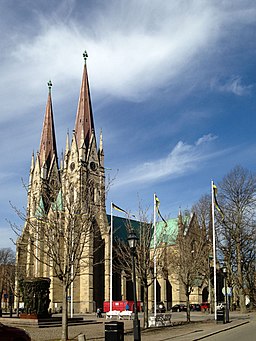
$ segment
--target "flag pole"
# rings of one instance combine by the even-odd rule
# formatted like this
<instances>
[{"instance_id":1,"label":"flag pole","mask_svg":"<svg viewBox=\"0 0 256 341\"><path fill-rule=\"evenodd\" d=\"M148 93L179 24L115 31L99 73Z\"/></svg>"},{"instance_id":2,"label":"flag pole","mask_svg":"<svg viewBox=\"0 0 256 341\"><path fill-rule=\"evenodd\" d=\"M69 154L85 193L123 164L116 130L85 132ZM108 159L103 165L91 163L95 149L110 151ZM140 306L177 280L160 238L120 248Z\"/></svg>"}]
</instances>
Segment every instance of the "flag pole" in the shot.
<instances>
[{"instance_id":1,"label":"flag pole","mask_svg":"<svg viewBox=\"0 0 256 341\"><path fill-rule=\"evenodd\" d=\"M74 306L73 302L74 298L74 220L72 224L71 237L71 279L72 281L70 287L70 292L69 290L70 296L70 305L68 303L68 306L70 306L70 313L70 317L73 318L73 311Z\"/></svg>"},{"instance_id":2,"label":"flag pole","mask_svg":"<svg viewBox=\"0 0 256 341\"><path fill-rule=\"evenodd\" d=\"M113 283L113 202L111 202L111 219L110 236L110 306L109 311L112 311L113 295L112 297L113 291L112 285Z\"/></svg>"},{"instance_id":3,"label":"flag pole","mask_svg":"<svg viewBox=\"0 0 256 341\"><path fill-rule=\"evenodd\" d=\"M156 195L154 192L154 218L153 222L154 226L154 315L156 318L156 297L157 292L156 288L157 284L157 280L156 275L157 275L156 266Z\"/></svg>"},{"instance_id":4,"label":"flag pole","mask_svg":"<svg viewBox=\"0 0 256 341\"><path fill-rule=\"evenodd\" d=\"M214 185L213 181L211 181L212 207L212 220L213 246L213 251L214 269L214 316L216 321L217 319L217 285L216 268L216 241L215 226L214 207L214 192L213 185Z\"/></svg>"}]
</instances>

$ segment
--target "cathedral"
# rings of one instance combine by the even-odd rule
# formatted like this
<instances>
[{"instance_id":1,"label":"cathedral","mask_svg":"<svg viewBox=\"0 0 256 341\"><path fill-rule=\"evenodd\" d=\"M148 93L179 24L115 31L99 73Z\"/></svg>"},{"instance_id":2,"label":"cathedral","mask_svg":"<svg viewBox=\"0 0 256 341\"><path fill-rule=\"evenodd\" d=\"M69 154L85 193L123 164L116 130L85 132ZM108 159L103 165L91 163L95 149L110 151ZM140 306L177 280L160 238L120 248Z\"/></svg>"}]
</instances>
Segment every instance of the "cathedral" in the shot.
<instances>
[{"instance_id":1,"label":"cathedral","mask_svg":"<svg viewBox=\"0 0 256 341\"><path fill-rule=\"evenodd\" d=\"M67 299L70 312L80 313L93 312L99 307L103 307L105 302L110 301L110 288L112 287L114 301L133 300L131 281L126 278L125 274L113 274L113 287L110 283L110 217L106 213L104 153L102 131L100 134L98 146L96 140L87 69L87 55L85 51L83 72L79 99L72 138L67 134L65 151L59 160L58 156L55 132L52 99L52 82L48 83L48 96L39 149L36 155L32 154L27 193L27 207L24 227L21 235L17 241L17 285L20 278L50 278L50 311L60 311L63 303L63 281L64 275L57 269L58 259L47 259L49 253L63 256L59 263L60 268L71 266L70 276L74 278L68 286ZM164 276L160 274L157 279L157 301L163 301L169 310L173 304L185 301L185 295L177 276L169 271ZM114 216L114 234L123 233L126 239L125 219ZM170 219L167 224L168 235L177 236L179 228L178 219ZM207 293L202 293L206 288L202 284L194 292L193 301L198 302L206 299ZM82 223L81 217L87 217L86 226L92 224L88 236L80 227ZM139 301L143 301L143 288L138 278L137 295ZM154 297L152 284L149 294L149 307L152 308ZM75 241L79 237L79 243L74 253L70 252L76 246ZM54 225L50 224L52 217L56 218ZM68 259L71 254L79 256L74 258ZM85 239L89 243L83 245ZM78 202L80 206L73 206ZM52 243L53 237L56 242ZM60 227L58 232L56 226ZM57 252L61 249L62 253Z\"/></svg>"},{"instance_id":2,"label":"cathedral","mask_svg":"<svg viewBox=\"0 0 256 341\"><path fill-rule=\"evenodd\" d=\"M96 307L103 307L103 300L109 300L109 229L106 212L105 201L105 175L102 131L100 135L99 147L97 146L86 63L87 55L85 51L83 74L74 128L71 141L67 133L66 147L59 163L57 151L51 90L53 84L49 81L48 86L49 90L39 149L36 155L32 154L28 188L27 193L27 208L25 224L23 231L17 242L17 260L18 268L23 278L46 277L51 278L50 297L51 302L50 307L53 311L59 310L62 305L62 288L54 270L49 267L44 252L47 242L47 232L42 236L39 229L31 232L31 221L35 220L40 222L40 214L46 216L53 214L54 205L63 206L60 210L67 214L70 207L62 202L67 198L80 201L80 205L86 206L90 201L90 216L93 221L93 231L97 231L97 235L91 236L93 241L90 245L90 250L80 258L88 259L84 271L78 263L76 274L80 271L70 286L67 299L72 302L72 311L77 312L93 312ZM90 184L90 189L88 192L88 184ZM31 234L36 235L31 239ZM48 238L50 246L53 246Z\"/></svg>"}]
</instances>

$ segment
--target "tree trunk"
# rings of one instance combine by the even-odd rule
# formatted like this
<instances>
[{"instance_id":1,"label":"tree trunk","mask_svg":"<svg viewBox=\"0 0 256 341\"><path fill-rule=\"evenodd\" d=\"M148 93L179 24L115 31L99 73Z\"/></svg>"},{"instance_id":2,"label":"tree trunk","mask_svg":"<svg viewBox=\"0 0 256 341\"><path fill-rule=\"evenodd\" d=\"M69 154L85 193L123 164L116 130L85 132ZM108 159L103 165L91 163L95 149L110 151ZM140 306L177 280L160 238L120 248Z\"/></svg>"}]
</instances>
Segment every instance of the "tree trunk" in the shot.
<instances>
[{"instance_id":1,"label":"tree trunk","mask_svg":"<svg viewBox=\"0 0 256 341\"><path fill-rule=\"evenodd\" d=\"M146 284L144 287L144 307L143 305L144 309L144 328L147 329L148 327L148 287Z\"/></svg>"},{"instance_id":2,"label":"tree trunk","mask_svg":"<svg viewBox=\"0 0 256 341\"><path fill-rule=\"evenodd\" d=\"M246 311L245 298L244 291L243 287L244 287L243 279L242 266L242 259L241 255L240 244L239 240L236 241L237 260L237 272L239 288L239 297L240 311L241 313L245 313Z\"/></svg>"},{"instance_id":3,"label":"tree trunk","mask_svg":"<svg viewBox=\"0 0 256 341\"><path fill-rule=\"evenodd\" d=\"M67 283L63 283L63 292L62 303L63 307L62 308L62 341L67 341L68 339L68 322L67 305L67 296L68 288L66 284Z\"/></svg>"},{"instance_id":4,"label":"tree trunk","mask_svg":"<svg viewBox=\"0 0 256 341\"><path fill-rule=\"evenodd\" d=\"M20 305L20 288L18 288L17 303L17 307L16 305L17 311L17 317L21 316L20 315L19 307Z\"/></svg>"},{"instance_id":5,"label":"tree trunk","mask_svg":"<svg viewBox=\"0 0 256 341\"><path fill-rule=\"evenodd\" d=\"M241 313L245 313L247 311L246 307L245 298L244 291L241 287L241 289L239 289L239 297L240 311Z\"/></svg>"},{"instance_id":6,"label":"tree trunk","mask_svg":"<svg viewBox=\"0 0 256 341\"><path fill-rule=\"evenodd\" d=\"M190 322L191 321L190 314L190 306L189 302L190 304L189 297L191 295L187 294L186 297L187 312L186 316L187 314L187 322Z\"/></svg>"}]
</instances>

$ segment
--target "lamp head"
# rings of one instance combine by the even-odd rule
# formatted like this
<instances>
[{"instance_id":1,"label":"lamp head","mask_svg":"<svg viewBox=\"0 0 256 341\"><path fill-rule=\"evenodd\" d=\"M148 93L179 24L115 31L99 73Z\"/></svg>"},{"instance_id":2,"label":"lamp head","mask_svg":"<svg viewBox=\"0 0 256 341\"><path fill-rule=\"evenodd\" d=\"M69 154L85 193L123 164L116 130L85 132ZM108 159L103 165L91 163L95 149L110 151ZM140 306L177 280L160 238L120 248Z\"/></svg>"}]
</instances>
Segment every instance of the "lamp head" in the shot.
<instances>
[{"instance_id":1,"label":"lamp head","mask_svg":"<svg viewBox=\"0 0 256 341\"><path fill-rule=\"evenodd\" d=\"M128 240L129 246L132 251L134 251L135 250L137 246L138 238L136 234L133 229L129 232L129 234L127 240Z\"/></svg>"}]
</instances>

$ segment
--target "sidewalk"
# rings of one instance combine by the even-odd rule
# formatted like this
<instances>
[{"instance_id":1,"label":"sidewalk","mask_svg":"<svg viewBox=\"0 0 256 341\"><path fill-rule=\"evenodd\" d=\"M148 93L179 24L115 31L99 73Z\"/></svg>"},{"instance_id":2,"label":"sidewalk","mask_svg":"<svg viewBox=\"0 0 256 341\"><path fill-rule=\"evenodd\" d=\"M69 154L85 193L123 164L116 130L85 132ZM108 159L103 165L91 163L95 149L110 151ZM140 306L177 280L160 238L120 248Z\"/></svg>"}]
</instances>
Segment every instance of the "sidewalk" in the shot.
<instances>
[{"instance_id":1,"label":"sidewalk","mask_svg":"<svg viewBox=\"0 0 256 341\"><path fill-rule=\"evenodd\" d=\"M170 340L174 339L178 341L191 341L202 340L208 336L223 332L232 328L235 328L250 322L251 319L256 319L256 313L241 314L240 312L235 312L230 314L230 322L226 324L221 323L217 323L214 319L214 315L204 314L200 313L196 313L192 314L191 318L192 322L189 324L185 324L186 317L186 313L180 314L182 313L175 314L174 319L174 325L167 327L150 328L146 330L141 329L141 341L157 341ZM133 339L132 321L125 321L124 326L125 330L125 334L124 341L132 341ZM88 334L88 340L97 340L95 339L90 339ZM143 325L143 321L141 321L141 326ZM181 318L177 318L178 315Z\"/></svg>"},{"instance_id":2,"label":"sidewalk","mask_svg":"<svg viewBox=\"0 0 256 341\"><path fill-rule=\"evenodd\" d=\"M238 327L244 324L249 323L250 317L246 318L248 319L242 320L233 320L227 324L216 324L215 320L197 322L189 324L164 328L154 328L154 330L148 330L142 331L142 341L153 341L170 340L174 339L178 341L195 341L204 339L209 336L222 332L229 329ZM131 334L126 336L124 341L129 341L133 340L133 335Z\"/></svg>"},{"instance_id":3,"label":"sidewalk","mask_svg":"<svg viewBox=\"0 0 256 341\"><path fill-rule=\"evenodd\" d=\"M238 312L234 312L230 314L230 323L225 324L221 323L215 323L213 315L207 315L200 313L195 313L192 317L192 322L189 324L184 324L185 318L185 314L181 313L175 314L174 322L174 326L151 328L144 330L141 327L141 341L157 341L170 340L174 339L178 341L192 341L201 340L208 336L233 328L236 328L244 324L256 319L256 313L241 314ZM90 320L94 319L95 323L91 324L72 326L69 327L69 339L77 340L78 334L84 334L86 338L86 341L94 341L105 340L105 322L109 321L104 318L98 319L93 315L86 315L85 319ZM24 326L23 328L29 332L33 341L53 341L60 340L61 334L61 327L38 328L34 327ZM133 341L133 321L129 320L124 320L124 331L125 329L124 341ZM141 326L143 326L143 320L141 320Z\"/></svg>"}]
</instances>

